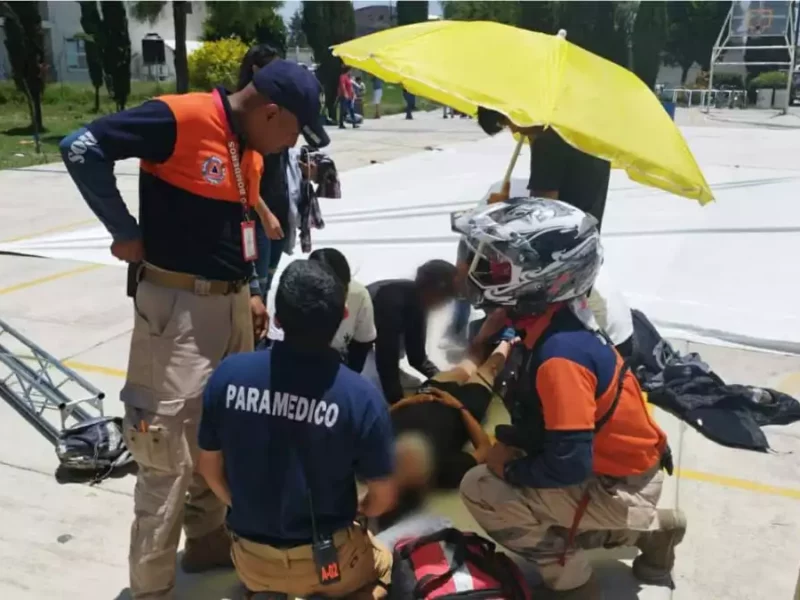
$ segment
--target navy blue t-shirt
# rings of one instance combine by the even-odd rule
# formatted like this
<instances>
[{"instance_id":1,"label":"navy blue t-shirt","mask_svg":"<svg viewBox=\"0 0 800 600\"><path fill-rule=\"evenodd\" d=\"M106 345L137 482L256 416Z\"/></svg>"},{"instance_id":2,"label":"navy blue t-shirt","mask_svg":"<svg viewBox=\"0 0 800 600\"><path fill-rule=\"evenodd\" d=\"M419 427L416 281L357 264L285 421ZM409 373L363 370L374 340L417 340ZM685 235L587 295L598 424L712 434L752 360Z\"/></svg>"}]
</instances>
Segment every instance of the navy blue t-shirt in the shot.
<instances>
[{"instance_id":1,"label":"navy blue t-shirt","mask_svg":"<svg viewBox=\"0 0 800 600\"><path fill-rule=\"evenodd\" d=\"M380 392L369 382L342 364L336 353L311 355L300 352L281 342L276 342L273 350L231 355L215 370L205 390L203 412L199 434L199 447L207 451L222 451L226 478L231 491L232 505L227 517L228 527L237 535L255 542L284 547L310 543L312 538L308 488L313 498L314 514L320 535L329 535L352 524L357 512L355 477L368 481L388 477L393 471L393 439L388 410Z\"/></svg>"}]
</instances>

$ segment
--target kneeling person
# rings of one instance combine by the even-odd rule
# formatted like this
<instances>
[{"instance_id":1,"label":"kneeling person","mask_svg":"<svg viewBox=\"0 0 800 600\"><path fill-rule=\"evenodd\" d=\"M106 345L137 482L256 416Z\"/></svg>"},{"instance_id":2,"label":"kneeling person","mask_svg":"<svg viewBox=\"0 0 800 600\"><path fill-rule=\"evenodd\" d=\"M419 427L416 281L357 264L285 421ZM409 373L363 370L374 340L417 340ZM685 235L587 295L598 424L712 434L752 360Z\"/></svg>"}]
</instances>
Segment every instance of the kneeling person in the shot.
<instances>
[{"instance_id":1,"label":"kneeling person","mask_svg":"<svg viewBox=\"0 0 800 600\"><path fill-rule=\"evenodd\" d=\"M536 564L546 586L558 590L571 590L585 585L591 577L591 567L581 550L634 545L643 551L634 562L634 574L644 582L670 584L675 547L683 538L687 522L681 511L657 509L665 470L672 472L666 436L649 414L636 378L598 327L585 298L594 283L603 255L595 219L561 201L520 199L480 208L455 218L454 228L479 260L469 260L468 282L472 304L482 308L494 307L506 313L517 330L524 331L520 355L511 360L516 372L509 380L505 398L513 425L497 428L498 443L490 450L485 466L476 467L463 478L461 491L465 504L480 525L500 543Z\"/></svg>"},{"instance_id":2,"label":"kneeling person","mask_svg":"<svg viewBox=\"0 0 800 600\"><path fill-rule=\"evenodd\" d=\"M368 490L359 511L366 516L376 517L393 507L395 497L392 436L388 410L377 389L344 365L329 345L345 313L346 288L329 270L315 262L299 260L290 264L281 277L275 298L276 316L286 338L267 351L235 355L224 361L213 374L206 389L199 437L200 453L198 469L216 495L228 506L227 524L233 538L232 555L236 569L249 594L268 592L304 597L316 594L331 598L384 598L391 571L391 554L355 522L359 509L354 478L365 480Z\"/></svg>"}]
</instances>

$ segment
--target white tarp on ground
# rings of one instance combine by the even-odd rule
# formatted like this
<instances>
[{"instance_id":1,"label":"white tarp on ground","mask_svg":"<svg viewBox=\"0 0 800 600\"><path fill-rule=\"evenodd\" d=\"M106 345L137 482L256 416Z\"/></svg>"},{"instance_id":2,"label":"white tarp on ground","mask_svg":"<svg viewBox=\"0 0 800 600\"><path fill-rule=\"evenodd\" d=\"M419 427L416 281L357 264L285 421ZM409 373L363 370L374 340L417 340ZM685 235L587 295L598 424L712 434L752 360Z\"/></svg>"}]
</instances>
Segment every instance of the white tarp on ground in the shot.
<instances>
[{"instance_id":1,"label":"white tarp on ground","mask_svg":"<svg viewBox=\"0 0 800 600\"><path fill-rule=\"evenodd\" d=\"M609 271L633 306L640 308L655 322L670 329L750 345L792 350L800 348L800 278L796 276L795 259L800 237L800 168L788 160L787 151L800 145L800 133L729 129L685 128L686 135L718 200L707 207L632 183L621 173L613 173L603 234ZM449 230L449 211L472 207L503 174L513 143L508 135L425 153L342 173L343 199L321 201L327 228L313 233L314 247L336 246L348 256L355 276L364 283L384 278L412 276L416 266L431 258L454 259L456 238ZM0 245L0 251L107 264L120 264L107 252L111 240L101 226ZM528 159L523 153L514 174L518 179L527 177Z\"/></svg>"}]
</instances>

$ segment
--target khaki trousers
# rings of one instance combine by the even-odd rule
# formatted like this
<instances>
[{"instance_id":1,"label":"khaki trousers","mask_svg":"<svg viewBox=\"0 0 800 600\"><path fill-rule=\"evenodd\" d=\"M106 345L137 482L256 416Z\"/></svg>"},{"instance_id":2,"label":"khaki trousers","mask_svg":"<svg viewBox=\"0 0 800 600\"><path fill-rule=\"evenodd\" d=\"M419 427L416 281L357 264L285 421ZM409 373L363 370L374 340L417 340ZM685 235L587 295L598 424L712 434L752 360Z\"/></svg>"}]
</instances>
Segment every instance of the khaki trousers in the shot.
<instances>
[{"instance_id":1,"label":"khaki trousers","mask_svg":"<svg viewBox=\"0 0 800 600\"><path fill-rule=\"evenodd\" d=\"M469 471L461 482L461 495L466 506L476 520L495 541L537 565L545 586L555 590L572 590L584 585L591 577L591 568L583 550L634 545L641 532L658 528L656 507L661 493L664 473L657 467L642 475L619 479L596 476L583 485L557 489L514 488L493 474L484 464ZM589 502L575 535L572 546L568 547L569 532L572 527L577 507L586 492L589 496ZM565 559L564 566L559 562L563 555Z\"/></svg>"},{"instance_id":2,"label":"khaki trousers","mask_svg":"<svg viewBox=\"0 0 800 600\"><path fill-rule=\"evenodd\" d=\"M249 306L249 291L246 287L235 294L201 296L185 291L161 287L141 281L134 301L135 317L126 382L120 397L125 404L124 435L126 443L138 465L138 474L134 494L134 520L131 532L129 560L131 594L134 598L173 599L178 545L182 525L188 538L201 537L224 525L225 509L194 469L198 449L197 440L203 390L212 371L227 354L253 350L252 319Z\"/></svg>"},{"instance_id":3,"label":"khaki trousers","mask_svg":"<svg viewBox=\"0 0 800 600\"><path fill-rule=\"evenodd\" d=\"M335 584L321 585L313 558L311 545L306 545L288 549L276 548L233 536L232 555L239 578L250 592L271 592L287 594L289 598L302 597L319 594L327 598L346 598L357 600L383 597L391 579L392 553L357 523L349 528L335 533L332 540L337 549L341 580Z\"/></svg>"}]
</instances>

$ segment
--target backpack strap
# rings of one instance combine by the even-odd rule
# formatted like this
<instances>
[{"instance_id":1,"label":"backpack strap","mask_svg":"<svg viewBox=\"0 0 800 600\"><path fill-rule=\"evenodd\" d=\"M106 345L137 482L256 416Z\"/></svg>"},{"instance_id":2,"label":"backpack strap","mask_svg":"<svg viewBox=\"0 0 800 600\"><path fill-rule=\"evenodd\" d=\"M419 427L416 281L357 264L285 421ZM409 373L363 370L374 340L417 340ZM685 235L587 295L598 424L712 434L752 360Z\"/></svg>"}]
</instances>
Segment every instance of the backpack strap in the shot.
<instances>
[{"instance_id":1,"label":"backpack strap","mask_svg":"<svg viewBox=\"0 0 800 600\"><path fill-rule=\"evenodd\" d=\"M617 408L624 386L625 377L630 368L630 364L628 360L625 360L619 372L616 393L609 408L601 418L597 420L595 424L594 433L597 434L606 425L613 415Z\"/></svg>"}]
</instances>

